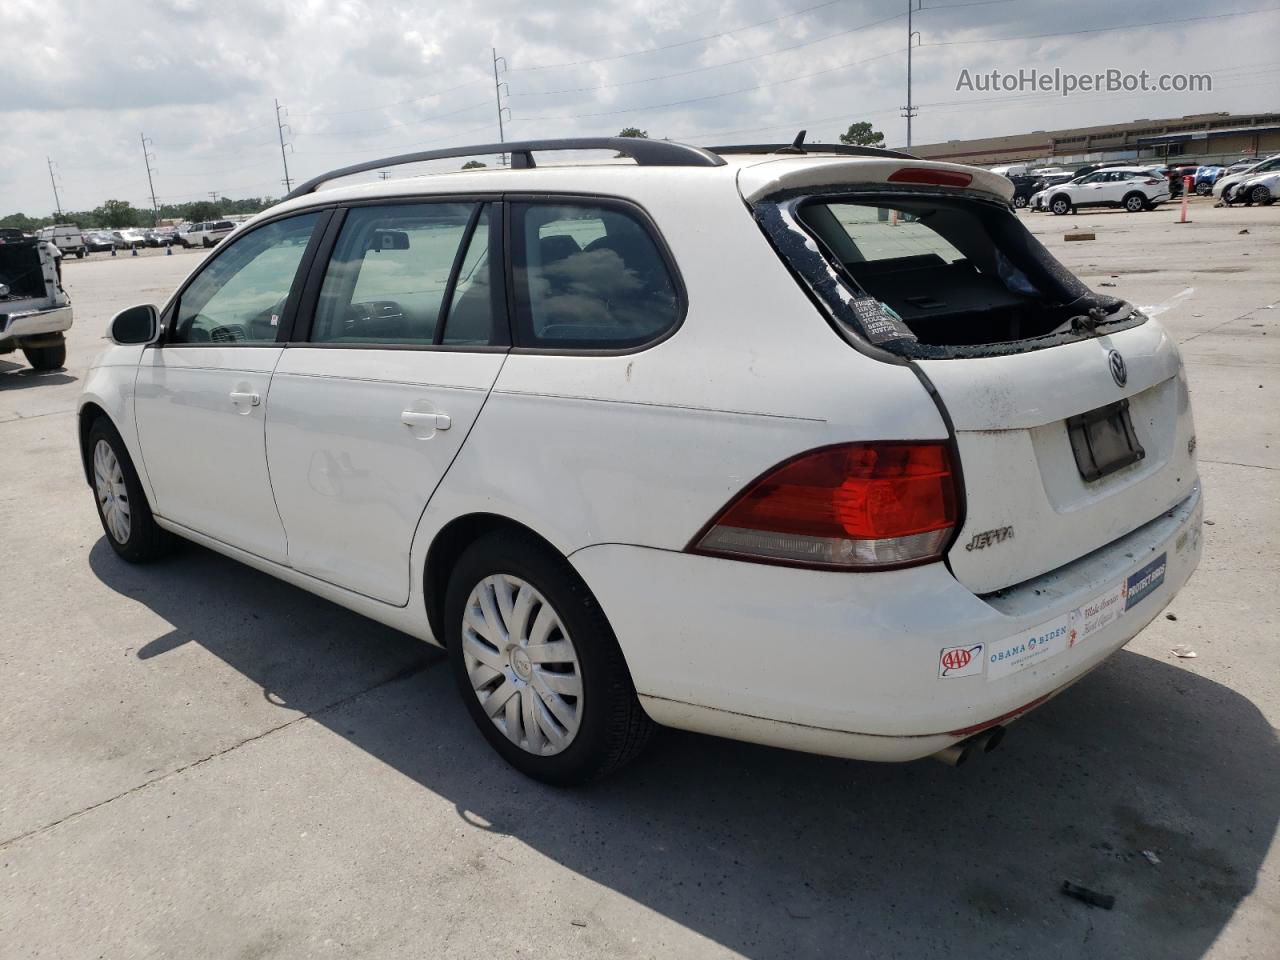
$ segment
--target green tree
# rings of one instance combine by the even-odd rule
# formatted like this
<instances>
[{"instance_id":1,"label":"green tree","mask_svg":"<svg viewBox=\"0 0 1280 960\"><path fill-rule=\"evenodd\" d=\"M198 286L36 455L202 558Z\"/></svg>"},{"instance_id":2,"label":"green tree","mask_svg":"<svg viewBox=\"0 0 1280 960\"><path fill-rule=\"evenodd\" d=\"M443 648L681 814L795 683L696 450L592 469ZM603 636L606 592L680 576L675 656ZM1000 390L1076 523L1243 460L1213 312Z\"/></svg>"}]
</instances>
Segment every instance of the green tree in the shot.
<instances>
[{"instance_id":1,"label":"green tree","mask_svg":"<svg viewBox=\"0 0 1280 960\"><path fill-rule=\"evenodd\" d=\"M863 121L850 124L847 131L839 136L839 140L844 144L861 146L884 147L884 137L881 131L873 130L871 123Z\"/></svg>"},{"instance_id":2,"label":"green tree","mask_svg":"<svg viewBox=\"0 0 1280 960\"><path fill-rule=\"evenodd\" d=\"M635 127L624 127L617 136L627 138L638 138L649 139L648 132Z\"/></svg>"},{"instance_id":3,"label":"green tree","mask_svg":"<svg viewBox=\"0 0 1280 960\"><path fill-rule=\"evenodd\" d=\"M461 169L464 170L486 168L487 164L477 160L470 160L462 165Z\"/></svg>"},{"instance_id":4,"label":"green tree","mask_svg":"<svg viewBox=\"0 0 1280 960\"><path fill-rule=\"evenodd\" d=\"M127 201L108 199L94 213L102 223L108 227L115 229L131 227L137 225L140 212Z\"/></svg>"}]
</instances>

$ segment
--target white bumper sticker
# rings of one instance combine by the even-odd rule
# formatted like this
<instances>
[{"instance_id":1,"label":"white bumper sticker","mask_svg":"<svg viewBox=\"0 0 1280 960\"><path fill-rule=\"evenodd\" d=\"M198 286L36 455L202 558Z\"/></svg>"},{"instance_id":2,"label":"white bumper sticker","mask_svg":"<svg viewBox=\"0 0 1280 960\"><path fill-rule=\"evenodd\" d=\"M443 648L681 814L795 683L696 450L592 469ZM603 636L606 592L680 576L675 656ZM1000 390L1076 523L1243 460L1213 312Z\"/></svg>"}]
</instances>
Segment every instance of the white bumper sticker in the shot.
<instances>
[{"instance_id":1,"label":"white bumper sticker","mask_svg":"<svg viewBox=\"0 0 1280 960\"><path fill-rule=\"evenodd\" d=\"M987 680L996 680L1046 660L1069 648L1070 613L1065 613L1006 639L990 645L986 653Z\"/></svg>"}]
</instances>

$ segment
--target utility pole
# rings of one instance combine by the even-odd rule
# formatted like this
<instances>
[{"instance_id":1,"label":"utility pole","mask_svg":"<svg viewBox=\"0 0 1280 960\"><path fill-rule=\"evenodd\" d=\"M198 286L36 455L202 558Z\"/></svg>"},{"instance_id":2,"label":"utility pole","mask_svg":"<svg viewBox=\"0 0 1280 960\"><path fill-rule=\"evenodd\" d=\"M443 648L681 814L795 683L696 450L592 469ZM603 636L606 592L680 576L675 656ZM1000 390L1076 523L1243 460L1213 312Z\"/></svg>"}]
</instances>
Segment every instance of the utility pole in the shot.
<instances>
[{"instance_id":1,"label":"utility pole","mask_svg":"<svg viewBox=\"0 0 1280 960\"><path fill-rule=\"evenodd\" d=\"M912 118L917 115L918 109L913 106L912 93L912 49L914 44L920 40L920 33L913 30L913 6L921 0L907 0L908 26L907 59L907 101L906 106L902 108L901 116L906 117L906 146L910 148L912 141Z\"/></svg>"},{"instance_id":2,"label":"utility pole","mask_svg":"<svg viewBox=\"0 0 1280 960\"><path fill-rule=\"evenodd\" d=\"M53 189L55 197L56 215L58 220L63 219L62 210L51 158L47 157L47 161Z\"/></svg>"},{"instance_id":3,"label":"utility pole","mask_svg":"<svg viewBox=\"0 0 1280 960\"><path fill-rule=\"evenodd\" d=\"M210 196L212 202L215 204L218 202L219 196L219 191L208 191L208 195Z\"/></svg>"},{"instance_id":4,"label":"utility pole","mask_svg":"<svg viewBox=\"0 0 1280 960\"><path fill-rule=\"evenodd\" d=\"M284 123L282 118L282 108L277 99L274 101L284 173L284 178L283 182L286 188L286 193L291 191L291 181L288 170L284 134L285 129L288 128L288 124ZM287 117L287 109L285 109L283 115Z\"/></svg>"},{"instance_id":5,"label":"utility pole","mask_svg":"<svg viewBox=\"0 0 1280 960\"><path fill-rule=\"evenodd\" d=\"M499 135L499 143L505 143L503 120L504 122L504 110L510 119L510 109L502 105L502 87L508 86L507 93L509 97L509 85L499 82L499 75L498 62L502 61L502 73L507 71L507 63L504 57L499 57L496 53L496 48L492 48L493 60L493 71ZM501 166L507 166L507 154L503 153L500 158Z\"/></svg>"},{"instance_id":6,"label":"utility pole","mask_svg":"<svg viewBox=\"0 0 1280 960\"><path fill-rule=\"evenodd\" d=\"M158 225L158 205L154 191L153 176L154 170L151 164L155 158L153 154L149 152L148 145L153 142L143 134L140 133L140 138L144 153L144 160L146 164L148 183L153 206L153 227Z\"/></svg>"}]
</instances>

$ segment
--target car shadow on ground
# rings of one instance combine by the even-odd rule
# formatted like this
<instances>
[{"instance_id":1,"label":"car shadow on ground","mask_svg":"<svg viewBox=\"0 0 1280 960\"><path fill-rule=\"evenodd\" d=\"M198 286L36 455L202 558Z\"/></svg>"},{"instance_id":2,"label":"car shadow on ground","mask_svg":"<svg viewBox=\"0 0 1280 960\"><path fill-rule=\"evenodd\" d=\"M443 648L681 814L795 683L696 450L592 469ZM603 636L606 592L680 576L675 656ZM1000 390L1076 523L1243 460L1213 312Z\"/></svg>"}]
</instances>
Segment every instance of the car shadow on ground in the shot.
<instances>
[{"instance_id":1,"label":"car shadow on ground","mask_svg":"<svg viewBox=\"0 0 1280 960\"><path fill-rule=\"evenodd\" d=\"M48 371L37 371L21 363L0 359L0 390L12 389L73 383L77 378L69 374L64 368Z\"/></svg>"},{"instance_id":2,"label":"car shadow on ground","mask_svg":"<svg viewBox=\"0 0 1280 960\"><path fill-rule=\"evenodd\" d=\"M173 628L136 652L143 663L182 644L195 642L262 687L265 697L299 711L454 804L459 817L477 827L512 836L559 864L747 957L852 955L1201 958L1251 890L1276 830L1280 796L1280 752L1274 731L1250 700L1174 664L1122 651L1086 679L1010 729L1004 747L958 771L933 762L888 765L832 760L664 730L641 761L605 783L575 792L549 789L511 772L487 747L459 702L442 656L434 649L193 545L161 564L130 568L99 539L89 558L101 582L151 608ZM1060 894L1065 879L1117 897L1114 911L1094 908Z\"/></svg>"}]
</instances>

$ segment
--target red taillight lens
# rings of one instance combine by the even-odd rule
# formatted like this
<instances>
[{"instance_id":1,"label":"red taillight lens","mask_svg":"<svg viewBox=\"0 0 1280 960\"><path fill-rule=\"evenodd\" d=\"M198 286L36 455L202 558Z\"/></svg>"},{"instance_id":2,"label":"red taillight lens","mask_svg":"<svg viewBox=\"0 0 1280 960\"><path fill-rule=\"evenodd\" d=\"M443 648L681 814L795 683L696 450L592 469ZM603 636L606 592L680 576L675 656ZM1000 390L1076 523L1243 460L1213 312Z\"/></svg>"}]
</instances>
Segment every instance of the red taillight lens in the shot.
<instances>
[{"instance_id":1,"label":"red taillight lens","mask_svg":"<svg viewBox=\"0 0 1280 960\"><path fill-rule=\"evenodd\" d=\"M972 175L966 172L913 167L900 169L888 177L888 182L921 184L958 187L967 187L972 181Z\"/></svg>"},{"instance_id":2,"label":"red taillight lens","mask_svg":"<svg viewBox=\"0 0 1280 960\"><path fill-rule=\"evenodd\" d=\"M956 488L948 447L940 442L858 443L820 449L785 462L753 483L723 510L689 548L695 552L834 569L872 569L938 560L956 524Z\"/></svg>"},{"instance_id":3,"label":"red taillight lens","mask_svg":"<svg viewBox=\"0 0 1280 960\"><path fill-rule=\"evenodd\" d=\"M1147 185L1159 185L1162 181L1158 179L1148 179L1143 182Z\"/></svg>"}]
</instances>

